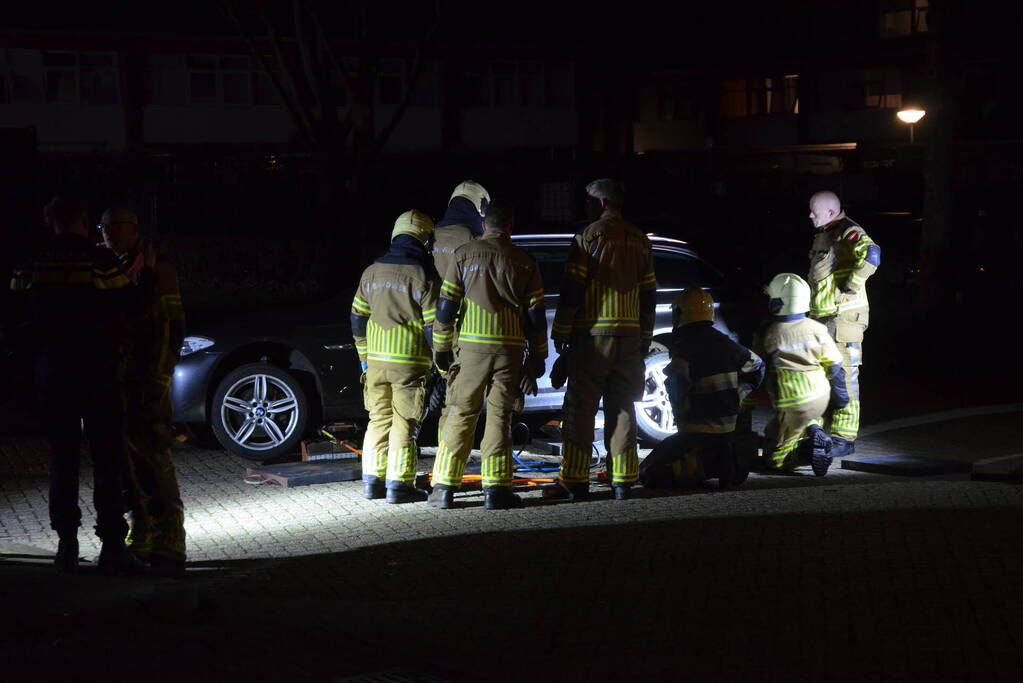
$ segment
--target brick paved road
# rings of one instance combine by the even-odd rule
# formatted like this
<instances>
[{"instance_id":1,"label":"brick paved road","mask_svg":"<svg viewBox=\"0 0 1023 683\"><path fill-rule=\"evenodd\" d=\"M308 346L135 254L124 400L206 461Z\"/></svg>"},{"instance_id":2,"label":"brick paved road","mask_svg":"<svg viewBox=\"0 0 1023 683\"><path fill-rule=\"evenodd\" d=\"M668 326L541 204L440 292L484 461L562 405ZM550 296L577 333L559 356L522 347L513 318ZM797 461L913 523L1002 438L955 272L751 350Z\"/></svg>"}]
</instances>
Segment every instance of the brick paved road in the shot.
<instances>
[{"instance_id":1,"label":"brick paved road","mask_svg":"<svg viewBox=\"0 0 1023 683\"><path fill-rule=\"evenodd\" d=\"M0 563L5 638L0 657L17 659L42 678L76 661L84 679L98 678L112 643L123 643L116 660L130 663L157 649L167 656L149 680L325 680L398 666L455 680L731 679L780 680L1020 680L1023 676L1023 547L1023 487L950 478L902 479L835 470L824 481L809 477L754 477L741 491L689 493L570 505L532 500L524 511L484 512L479 494L462 495L466 508L447 512L361 500L356 482L288 489L242 484L243 463L216 451L181 449L176 454L186 501L192 570L188 579L119 581L85 575L57 583L48 568ZM44 444L36 439L0 439L0 554L44 555L56 545L46 526ZM1019 413L881 433L861 441L860 450L968 458L1017 452ZM83 531L83 555L97 550Z\"/></svg>"}]
</instances>

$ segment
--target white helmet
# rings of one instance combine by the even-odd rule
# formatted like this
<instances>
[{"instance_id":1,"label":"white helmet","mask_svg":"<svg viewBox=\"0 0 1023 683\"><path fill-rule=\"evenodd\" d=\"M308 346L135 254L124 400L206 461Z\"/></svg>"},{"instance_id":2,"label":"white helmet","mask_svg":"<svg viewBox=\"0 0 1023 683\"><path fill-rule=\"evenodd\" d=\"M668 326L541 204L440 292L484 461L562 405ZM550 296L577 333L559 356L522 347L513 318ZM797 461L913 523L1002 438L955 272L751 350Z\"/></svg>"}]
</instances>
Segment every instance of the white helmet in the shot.
<instances>
[{"instance_id":1,"label":"white helmet","mask_svg":"<svg viewBox=\"0 0 1023 683\"><path fill-rule=\"evenodd\" d=\"M490 196L486 189L480 184L471 180L467 180L460 183L454 190L449 202L455 198L460 196L465 198L472 202L480 216L485 216L487 206L491 200Z\"/></svg>"},{"instance_id":2,"label":"white helmet","mask_svg":"<svg viewBox=\"0 0 1023 683\"><path fill-rule=\"evenodd\" d=\"M767 295L773 300L777 299L781 301L780 309L776 310L772 307L771 313L775 315L791 315L807 313L809 311L811 294L809 286L800 276L792 273L781 273L773 278L764 290Z\"/></svg>"}]
</instances>

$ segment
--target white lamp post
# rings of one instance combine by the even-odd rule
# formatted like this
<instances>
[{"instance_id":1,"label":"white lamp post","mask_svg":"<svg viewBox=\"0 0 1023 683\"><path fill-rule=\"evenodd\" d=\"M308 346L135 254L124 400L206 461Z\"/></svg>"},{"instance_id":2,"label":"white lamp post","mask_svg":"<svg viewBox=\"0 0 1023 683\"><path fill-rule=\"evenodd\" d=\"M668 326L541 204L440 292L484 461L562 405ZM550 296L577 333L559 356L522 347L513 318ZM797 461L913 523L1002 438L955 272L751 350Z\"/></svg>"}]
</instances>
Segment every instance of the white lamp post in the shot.
<instances>
[{"instance_id":1,"label":"white lamp post","mask_svg":"<svg viewBox=\"0 0 1023 683\"><path fill-rule=\"evenodd\" d=\"M896 115L899 120L905 123L909 124L910 134L910 143L914 145L915 139L914 131L915 127L915 124L921 120L926 114L926 110L914 108L909 108L898 111Z\"/></svg>"}]
</instances>

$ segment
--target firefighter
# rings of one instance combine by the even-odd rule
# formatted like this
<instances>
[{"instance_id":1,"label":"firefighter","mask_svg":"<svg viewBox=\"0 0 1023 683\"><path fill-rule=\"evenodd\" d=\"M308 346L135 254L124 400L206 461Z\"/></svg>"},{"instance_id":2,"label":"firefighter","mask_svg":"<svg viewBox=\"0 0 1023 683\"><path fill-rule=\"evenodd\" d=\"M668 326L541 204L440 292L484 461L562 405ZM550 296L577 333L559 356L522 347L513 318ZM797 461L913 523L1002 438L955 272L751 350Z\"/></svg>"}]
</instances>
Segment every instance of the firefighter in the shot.
<instances>
[{"instance_id":1,"label":"firefighter","mask_svg":"<svg viewBox=\"0 0 1023 683\"><path fill-rule=\"evenodd\" d=\"M393 226L389 251L368 267L362 275L351 309L351 324L363 374L364 402L369 415L369 425L364 439L362 463L365 499L386 498L388 503L399 504L425 500L427 493L414 486L418 454L415 438L426 400L426 378L432 364L431 345L439 286L429 254L434 228L432 220L421 211L411 210L400 215Z\"/></svg>"},{"instance_id":2,"label":"firefighter","mask_svg":"<svg viewBox=\"0 0 1023 683\"><path fill-rule=\"evenodd\" d=\"M49 506L50 522L59 539L55 563L60 571L76 571L78 564L78 529L82 518L78 503L81 434L83 422L90 449L94 480L93 501L96 512L96 533L102 542L98 565L104 573L135 572L141 566L125 547L127 525L123 516L120 469L123 458L118 377L119 359L116 330L133 306L133 288L111 252L95 245L87 225L88 206L81 200L57 197L46 207L46 221L53 231L37 253L15 269L10 289L27 293L31 305L36 389L52 451ZM151 259L142 263L143 270L153 266Z\"/></svg>"},{"instance_id":3,"label":"firefighter","mask_svg":"<svg viewBox=\"0 0 1023 683\"><path fill-rule=\"evenodd\" d=\"M185 322L176 269L168 255L155 252L153 245L140 236L138 216L126 208L112 208L104 212L100 226L105 245L116 254L122 269L132 282L139 286L147 253L152 253L152 296L144 309L129 319L123 339L127 360L122 388L127 456L123 473L132 522L127 546L135 556L148 561L154 570L177 574L184 570L186 554L184 511L172 456L170 383L185 335Z\"/></svg>"},{"instance_id":4,"label":"firefighter","mask_svg":"<svg viewBox=\"0 0 1023 683\"><path fill-rule=\"evenodd\" d=\"M624 220L621 213L624 195L622 186L614 180L602 179L591 182L586 189L587 214L594 221L574 236L566 265L564 281L551 335L559 354L568 354L569 378L564 401L563 460L557 482L544 490L544 497L577 501L588 499L589 464L593 447L595 415L603 398L605 425L605 438L615 499L625 500L638 476L637 436L634 403L642 397L644 386L644 359L652 339L656 300L656 286L650 241L639 229Z\"/></svg>"},{"instance_id":5,"label":"firefighter","mask_svg":"<svg viewBox=\"0 0 1023 683\"><path fill-rule=\"evenodd\" d=\"M849 402L841 355L825 326L807 317L811 299L810 287L796 274L783 273L774 277L766 289L771 317L755 338L753 349L767 364L767 389L772 401L774 413L765 430L764 469L768 471L789 470L809 460L815 475L820 476L826 474L834 456L831 440L820 425L829 406L837 411Z\"/></svg>"},{"instance_id":6,"label":"firefighter","mask_svg":"<svg viewBox=\"0 0 1023 683\"><path fill-rule=\"evenodd\" d=\"M444 278L436 320L434 353L438 367L445 372L449 385L429 504L444 510L453 507L453 494L460 486L485 395L487 414L482 444L482 478L486 510L522 507L521 498L512 492L512 458L511 419L513 410L521 410L523 386L532 384L531 393L536 393L535 379L543 374L547 352L547 328L542 283L537 263L522 250L511 243L514 215L511 206L494 202L485 216L483 237L459 248ZM451 345L457 331L457 362Z\"/></svg>"},{"instance_id":7,"label":"firefighter","mask_svg":"<svg viewBox=\"0 0 1023 683\"><path fill-rule=\"evenodd\" d=\"M432 250L435 267L440 279L446 275L458 248L484 233L483 219L488 209L490 198L488 191L480 184L471 180L466 180L456 186L451 196L443 218L437 222L435 230L435 243ZM446 414L446 399L447 383L444 373L434 372L431 383L427 406L424 412L423 421L430 415L441 414L438 426L438 445L441 440L440 426Z\"/></svg>"},{"instance_id":8,"label":"firefighter","mask_svg":"<svg viewBox=\"0 0 1023 683\"><path fill-rule=\"evenodd\" d=\"M748 477L751 453L742 451L743 439L735 439L742 401L760 387L765 371L764 364L758 356L714 328L714 303L710 294L700 289L692 288L681 291L673 303L673 336L666 384L678 426L678 433L661 442L643 462L640 468L640 480L647 488L697 484L716 477L722 490L740 485Z\"/></svg>"},{"instance_id":9,"label":"firefighter","mask_svg":"<svg viewBox=\"0 0 1023 683\"><path fill-rule=\"evenodd\" d=\"M862 362L862 343L869 320L869 312L866 281L880 266L881 251L860 226L845 215L838 197L832 191L815 193L810 200L810 219L816 231L809 257L810 267L808 280L811 290L810 317L826 325L841 354L849 402L844 408L830 411L827 417L825 427L830 433L835 458L854 453L860 418L859 368Z\"/></svg>"}]
</instances>

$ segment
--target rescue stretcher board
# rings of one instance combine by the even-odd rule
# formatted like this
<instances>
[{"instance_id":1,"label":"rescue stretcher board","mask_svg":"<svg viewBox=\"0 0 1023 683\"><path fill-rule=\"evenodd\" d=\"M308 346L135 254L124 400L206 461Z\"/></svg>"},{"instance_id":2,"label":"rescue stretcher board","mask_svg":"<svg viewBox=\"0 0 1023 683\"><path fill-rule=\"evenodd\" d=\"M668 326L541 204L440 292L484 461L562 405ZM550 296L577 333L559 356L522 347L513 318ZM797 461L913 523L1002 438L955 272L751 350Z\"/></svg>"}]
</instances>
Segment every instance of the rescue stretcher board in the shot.
<instances>
[{"instance_id":1,"label":"rescue stretcher board","mask_svg":"<svg viewBox=\"0 0 1023 683\"><path fill-rule=\"evenodd\" d=\"M949 460L942 460L901 454L880 456L863 456L851 455L841 459L841 469L852 470L880 474L903 476L926 476L948 474L969 473L972 467L971 463Z\"/></svg>"},{"instance_id":2,"label":"rescue stretcher board","mask_svg":"<svg viewBox=\"0 0 1023 683\"><path fill-rule=\"evenodd\" d=\"M357 460L331 460L319 462L297 462L246 468L246 479L257 479L257 483L271 482L286 487L292 487L316 484L359 480L362 476L361 461Z\"/></svg>"}]
</instances>

